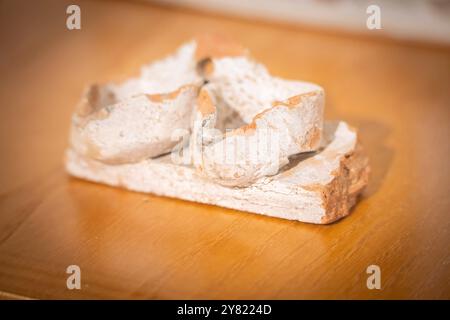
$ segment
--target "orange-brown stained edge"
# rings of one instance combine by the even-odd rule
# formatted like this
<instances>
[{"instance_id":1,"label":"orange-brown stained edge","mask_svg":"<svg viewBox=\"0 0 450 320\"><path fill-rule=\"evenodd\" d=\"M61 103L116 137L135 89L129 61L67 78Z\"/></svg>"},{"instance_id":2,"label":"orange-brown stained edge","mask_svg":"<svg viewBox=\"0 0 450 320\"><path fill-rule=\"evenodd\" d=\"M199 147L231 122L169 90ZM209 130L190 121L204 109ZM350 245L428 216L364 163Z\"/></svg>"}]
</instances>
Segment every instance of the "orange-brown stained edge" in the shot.
<instances>
[{"instance_id":1,"label":"orange-brown stained edge","mask_svg":"<svg viewBox=\"0 0 450 320\"><path fill-rule=\"evenodd\" d=\"M184 85L180 87L176 90L168 93L148 94L145 95L149 100L153 102L158 103L168 100L172 100L176 99L181 92L191 89L198 90L198 87L194 85L190 84L186 85Z\"/></svg>"},{"instance_id":2,"label":"orange-brown stained edge","mask_svg":"<svg viewBox=\"0 0 450 320\"><path fill-rule=\"evenodd\" d=\"M283 107L294 108L298 106L304 97L305 98L320 95L322 91L316 90L309 92L305 93L291 97L283 101L274 101L271 108L266 109L254 116L253 120L249 124L245 125L227 133L228 136L243 134L252 134L256 129L256 121L261 118L265 116L265 114L278 107Z\"/></svg>"},{"instance_id":3,"label":"orange-brown stained edge","mask_svg":"<svg viewBox=\"0 0 450 320\"><path fill-rule=\"evenodd\" d=\"M214 104L209 92L206 89L202 88L199 93L197 100L198 111L203 115L205 115L213 113L216 111Z\"/></svg>"}]
</instances>

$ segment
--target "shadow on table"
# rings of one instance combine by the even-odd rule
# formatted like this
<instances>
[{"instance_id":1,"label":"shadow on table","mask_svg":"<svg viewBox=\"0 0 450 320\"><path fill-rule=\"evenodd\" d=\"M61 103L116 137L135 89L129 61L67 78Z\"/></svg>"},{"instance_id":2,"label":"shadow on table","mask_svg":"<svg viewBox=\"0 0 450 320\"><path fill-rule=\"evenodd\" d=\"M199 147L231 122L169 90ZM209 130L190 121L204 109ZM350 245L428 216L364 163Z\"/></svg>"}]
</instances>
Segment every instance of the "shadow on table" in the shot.
<instances>
[{"instance_id":1,"label":"shadow on table","mask_svg":"<svg viewBox=\"0 0 450 320\"><path fill-rule=\"evenodd\" d=\"M382 123L366 119L349 119L349 123L358 129L360 140L365 151L369 158L369 162L371 170L368 186L362 197L365 198L374 195L380 189L391 166L395 151L386 145L386 141L392 130L390 127Z\"/></svg>"}]
</instances>

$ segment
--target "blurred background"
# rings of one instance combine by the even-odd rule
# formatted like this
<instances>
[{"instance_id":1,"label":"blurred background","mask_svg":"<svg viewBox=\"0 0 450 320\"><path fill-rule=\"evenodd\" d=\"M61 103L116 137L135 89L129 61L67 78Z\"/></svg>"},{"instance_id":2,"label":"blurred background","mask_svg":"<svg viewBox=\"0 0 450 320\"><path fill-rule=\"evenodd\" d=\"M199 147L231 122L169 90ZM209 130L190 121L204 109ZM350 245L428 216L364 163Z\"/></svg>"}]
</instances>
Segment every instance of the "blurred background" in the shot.
<instances>
[{"instance_id":1,"label":"blurred background","mask_svg":"<svg viewBox=\"0 0 450 320\"><path fill-rule=\"evenodd\" d=\"M379 0L375 1L369 0L211 0L207 1L201 0L147 0L151 2L166 5L177 6L202 10L208 12L212 12L268 21L273 21L298 25L311 26L333 30L343 30L352 32L369 34L365 21L367 9L370 5L378 5L382 18L382 34L388 36L401 39L417 40L450 44L450 0Z\"/></svg>"}]
</instances>

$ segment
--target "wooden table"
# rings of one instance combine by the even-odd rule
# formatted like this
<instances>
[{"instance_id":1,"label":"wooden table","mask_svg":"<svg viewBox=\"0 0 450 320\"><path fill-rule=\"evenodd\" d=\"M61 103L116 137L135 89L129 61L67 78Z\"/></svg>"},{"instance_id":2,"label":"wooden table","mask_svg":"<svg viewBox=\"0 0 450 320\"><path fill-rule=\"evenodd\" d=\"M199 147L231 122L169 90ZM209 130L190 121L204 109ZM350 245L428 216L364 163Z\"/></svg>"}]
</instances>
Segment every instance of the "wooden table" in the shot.
<instances>
[{"instance_id":1,"label":"wooden table","mask_svg":"<svg viewBox=\"0 0 450 320\"><path fill-rule=\"evenodd\" d=\"M450 216L449 191L450 49L316 31L308 29L234 19L182 10L172 10L141 3L109 2L81 2L82 30L68 31L65 26L67 1L6 1L1 3L0 98L1 145L0 191L0 296L7 298L370 298L450 298ZM169 53L184 41L206 30L227 34L249 47L255 56L275 74L283 77L304 79L322 84L327 94L326 118L343 119L358 127L373 168L369 187L349 217L335 224L324 226L287 221L210 206L125 191L74 179L65 174L62 158L66 147L71 113L85 83L123 78L136 73L140 65ZM368 290L366 268L373 263L381 267L382 290ZM81 267L81 290L68 290L66 268L74 264Z\"/></svg>"}]
</instances>

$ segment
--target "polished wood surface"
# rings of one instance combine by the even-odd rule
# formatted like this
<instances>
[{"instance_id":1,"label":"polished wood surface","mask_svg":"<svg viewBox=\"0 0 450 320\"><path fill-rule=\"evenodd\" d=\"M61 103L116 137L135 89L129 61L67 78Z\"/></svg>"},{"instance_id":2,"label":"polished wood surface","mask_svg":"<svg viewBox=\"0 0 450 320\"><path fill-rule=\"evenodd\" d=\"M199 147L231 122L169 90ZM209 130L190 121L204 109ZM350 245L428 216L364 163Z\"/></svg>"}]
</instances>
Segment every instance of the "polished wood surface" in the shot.
<instances>
[{"instance_id":1,"label":"polished wood surface","mask_svg":"<svg viewBox=\"0 0 450 320\"><path fill-rule=\"evenodd\" d=\"M449 190L450 50L446 48L322 32L296 27L261 23L153 6L143 3L109 2L81 2L82 30L69 32L65 26L67 1L2 1L0 13L1 48L0 53L0 158L0 298L387 298L450 298L450 217ZM71 113L85 83L123 78L136 73L140 65L169 53L184 41L205 30L228 34L251 49L254 55L278 76L310 80L321 84L327 92L326 118L345 120L359 128L362 142L371 160L372 172L370 185L350 216L332 225L324 226L288 221L177 200L124 191L71 178L64 172L63 155L66 147ZM82 290L66 289L66 267L73 264L80 265ZM366 268L373 263L381 267L382 290L368 290Z\"/></svg>"}]
</instances>

